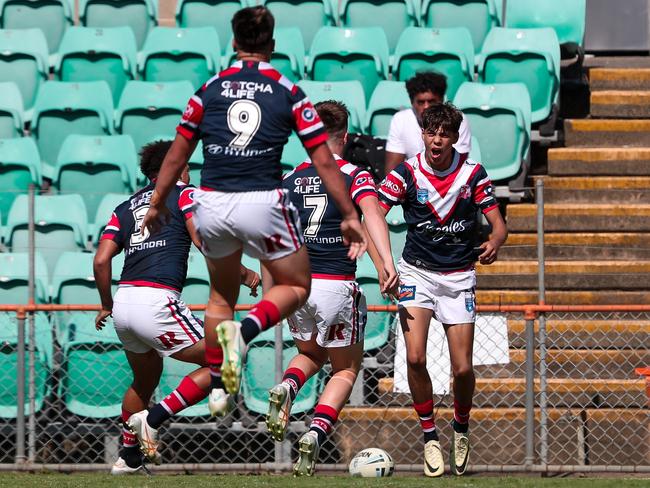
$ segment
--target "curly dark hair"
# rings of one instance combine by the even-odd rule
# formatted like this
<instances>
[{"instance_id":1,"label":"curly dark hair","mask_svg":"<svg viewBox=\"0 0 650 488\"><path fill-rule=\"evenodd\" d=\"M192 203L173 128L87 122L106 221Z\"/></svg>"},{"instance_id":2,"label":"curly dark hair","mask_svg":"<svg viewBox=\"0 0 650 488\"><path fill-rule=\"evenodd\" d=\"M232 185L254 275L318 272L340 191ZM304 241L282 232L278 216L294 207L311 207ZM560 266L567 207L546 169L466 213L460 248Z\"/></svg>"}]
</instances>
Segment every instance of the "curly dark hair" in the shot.
<instances>
[{"instance_id":1,"label":"curly dark hair","mask_svg":"<svg viewBox=\"0 0 650 488\"><path fill-rule=\"evenodd\" d=\"M443 99L447 89L447 80L445 75L434 71L424 71L416 73L413 77L406 81L406 88L411 102L413 101L416 95L429 91Z\"/></svg>"},{"instance_id":2,"label":"curly dark hair","mask_svg":"<svg viewBox=\"0 0 650 488\"><path fill-rule=\"evenodd\" d=\"M347 132L349 112L346 106L341 102L333 100L328 100L317 103L314 107L322 121L329 136L333 139L342 140Z\"/></svg>"},{"instance_id":3,"label":"curly dark hair","mask_svg":"<svg viewBox=\"0 0 650 488\"><path fill-rule=\"evenodd\" d=\"M424 131L431 132L436 132L439 128L446 132L458 133L459 131L463 116L461 112L452 104L448 102L437 104L431 106L425 110L422 115L422 126Z\"/></svg>"},{"instance_id":4,"label":"curly dark hair","mask_svg":"<svg viewBox=\"0 0 650 488\"><path fill-rule=\"evenodd\" d=\"M172 144L172 141L168 140L157 140L143 146L139 153L140 159L140 168L142 172L148 179L153 180L157 175L162 165L164 159Z\"/></svg>"},{"instance_id":5,"label":"curly dark hair","mask_svg":"<svg viewBox=\"0 0 650 488\"><path fill-rule=\"evenodd\" d=\"M238 48L249 53L259 53L268 50L273 40L273 34L275 22L272 13L266 7L260 6L243 8L235 13L231 21L232 30L235 42Z\"/></svg>"}]
</instances>

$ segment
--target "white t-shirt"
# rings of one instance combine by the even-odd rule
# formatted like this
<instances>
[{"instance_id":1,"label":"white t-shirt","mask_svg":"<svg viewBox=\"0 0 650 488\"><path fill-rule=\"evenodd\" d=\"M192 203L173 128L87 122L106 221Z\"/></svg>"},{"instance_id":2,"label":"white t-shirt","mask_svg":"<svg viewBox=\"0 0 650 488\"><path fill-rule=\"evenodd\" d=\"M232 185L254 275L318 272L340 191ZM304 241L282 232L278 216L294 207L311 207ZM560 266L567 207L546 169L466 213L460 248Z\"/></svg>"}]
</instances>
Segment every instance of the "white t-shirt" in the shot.
<instances>
[{"instance_id":1,"label":"white t-shirt","mask_svg":"<svg viewBox=\"0 0 650 488\"><path fill-rule=\"evenodd\" d=\"M395 113L391 120L386 146L386 151L405 155L405 160L413 157L418 153L424 151L424 144L422 138L422 130L417 120L415 113L412 108L408 108ZM460 153L469 153L471 148L471 135L468 122L464 114L459 130L459 138L457 142L453 147Z\"/></svg>"}]
</instances>

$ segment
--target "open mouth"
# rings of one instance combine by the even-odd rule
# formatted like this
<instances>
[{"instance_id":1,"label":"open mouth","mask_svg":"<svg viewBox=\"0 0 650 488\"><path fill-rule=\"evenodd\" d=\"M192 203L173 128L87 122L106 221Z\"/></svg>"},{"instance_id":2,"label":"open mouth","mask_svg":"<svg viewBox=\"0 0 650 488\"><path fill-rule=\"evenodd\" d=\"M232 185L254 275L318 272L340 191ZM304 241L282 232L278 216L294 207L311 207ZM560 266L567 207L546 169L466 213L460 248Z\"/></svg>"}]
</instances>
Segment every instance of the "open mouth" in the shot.
<instances>
[{"instance_id":1,"label":"open mouth","mask_svg":"<svg viewBox=\"0 0 650 488\"><path fill-rule=\"evenodd\" d=\"M431 154L433 158L438 158L441 156L442 152L442 150L441 149L433 148L431 150Z\"/></svg>"}]
</instances>

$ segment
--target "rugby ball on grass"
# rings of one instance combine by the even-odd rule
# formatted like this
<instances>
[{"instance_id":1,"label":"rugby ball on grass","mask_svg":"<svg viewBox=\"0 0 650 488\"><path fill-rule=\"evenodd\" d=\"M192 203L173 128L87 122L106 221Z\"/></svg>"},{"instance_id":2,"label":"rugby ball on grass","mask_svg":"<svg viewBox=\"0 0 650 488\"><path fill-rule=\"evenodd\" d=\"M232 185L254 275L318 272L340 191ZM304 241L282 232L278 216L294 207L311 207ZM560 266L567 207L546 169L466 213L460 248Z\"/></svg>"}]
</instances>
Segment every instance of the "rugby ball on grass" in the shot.
<instances>
[{"instance_id":1,"label":"rugby ball on grass","mask_svg":"<svg viewBox=\"0 0 650 488\"><path fill-rule=\"evenodd\" d=\"M394 471L394 463L390 455L382 449L378 448L368 448L357 453L351 461L349 467L349 472L352 476L359 477L388 477L392 475Z\"/></svg>"}]
</instances>

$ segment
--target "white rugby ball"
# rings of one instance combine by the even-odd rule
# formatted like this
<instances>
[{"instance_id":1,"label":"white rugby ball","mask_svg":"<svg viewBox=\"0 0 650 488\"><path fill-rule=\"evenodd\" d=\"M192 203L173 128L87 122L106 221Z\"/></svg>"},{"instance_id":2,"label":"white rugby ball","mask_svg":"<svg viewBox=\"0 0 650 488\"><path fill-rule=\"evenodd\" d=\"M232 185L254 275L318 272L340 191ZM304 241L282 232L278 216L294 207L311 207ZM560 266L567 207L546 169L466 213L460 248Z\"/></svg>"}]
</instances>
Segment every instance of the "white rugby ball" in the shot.
<instances>
[{"instance_id":1,"label":"white rugby ball","mask_svg":"<svg viewBox=\"0 0 650 488\"><path fill-rule=\"evenodd\" d=\"M382 449L378 448L368 448L357 453L351 461L349 467L349 472L352 476L359 477L387 477L392 476L394 469L394 463L390 455Z\"/></svg>"}]
</instances>

